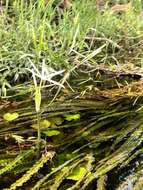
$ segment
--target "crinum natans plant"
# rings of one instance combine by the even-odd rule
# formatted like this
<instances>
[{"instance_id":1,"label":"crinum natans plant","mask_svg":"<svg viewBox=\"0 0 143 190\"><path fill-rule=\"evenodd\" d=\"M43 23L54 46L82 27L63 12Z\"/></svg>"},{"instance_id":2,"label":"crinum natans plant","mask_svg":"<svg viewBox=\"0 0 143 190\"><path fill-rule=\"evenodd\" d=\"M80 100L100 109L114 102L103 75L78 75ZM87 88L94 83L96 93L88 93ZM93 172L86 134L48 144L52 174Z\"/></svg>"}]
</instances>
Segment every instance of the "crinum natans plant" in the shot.
<instances>
[{"instance_id":1,"label":"crinum natans plant","mask_svg":"<svg viewBox=\"0 0 143 190\"><path fill-rule=\"evenodd\" d=\"M54 77L63 73L64 71L65 70L56 71L53 69L49 67L45 64L45 60L43 60L41 67L41 71L37 68L33 62L29 59L30 62L32 67L31 69L28 69L32 74L34 85L34 94L35 108L37 115L37 127L38 125L37 132L37 153L38 157L40 153L41 141L41 132L40 128L41 112L40 114L41 106L41 99L42 91L43 87L52 86L57 86L65 88L64 87L64 86L58 82L52 79ZM45 84L48 83L47 85Z\"/></svg>"}]
</instances>

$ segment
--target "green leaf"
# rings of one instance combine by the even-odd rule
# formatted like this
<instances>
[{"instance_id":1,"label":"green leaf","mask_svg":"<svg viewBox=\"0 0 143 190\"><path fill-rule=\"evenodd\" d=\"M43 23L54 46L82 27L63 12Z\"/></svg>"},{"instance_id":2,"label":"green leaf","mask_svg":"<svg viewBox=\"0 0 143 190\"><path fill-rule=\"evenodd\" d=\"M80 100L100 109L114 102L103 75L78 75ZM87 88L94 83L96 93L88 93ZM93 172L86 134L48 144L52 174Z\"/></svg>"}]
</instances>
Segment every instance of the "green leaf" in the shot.
<instances>
[{"instance_id":1,"label":"green leaf","mask_svg":"<svg viewBox=\"0 0 143 190\"><path fill-rule=\"evenodd\" d=\"M83 176L84 178L84 176L87 172L86 168L82 166L78 166L73 170L72 174L67 177L67 179L75 180L76 181L80 180Z\"/></svg>"},{"instance_id":2,"label":"green leaf","mask_svg":"<svg viewBox=\"0 0 143 190\"><path fill-rule=\"evenodd\" d=\"M51 136L56 136L60 134L60 131L56 130L48 130L43 132L45 135L50 137Z\"/></svg>"},{"instance_id":3,"label":"green leaf","mask_svg":"<svg viewBox=\"0 0 143 190\"><path fill-rule=\"evenodd\" d=\"M40 122L40 126L43 128L47 128L50 127L51 123L51 122L45 119L46 120L44 120Z\"/></svg>"},{"instance_id":4,"label":"green leaf","mask_svg":"<svg viewBox=\"0 0 143 190\"><path fill-rule=\"evenodd\" d=\"M41 101L41 91L40 87L36 87L35 94L35 98L34 96L35 102L35 106L36 112L39 112L40 111Z\"/></svg>"},{"instance_id":5,"label":"green leaf","mask_svg":"<svg viewBox=\"0 0 143 190\"><path fill-rule=\"evenodd\" d=\"M53 117L55 118L50 118L50 120L53 124L60 125L63 123L64 119L60 117Z\"/></svg>"},{"instance_id":6,"label":"green leaf","mask_svg":"<svg viewBox=\"0 0 143 190\"><path fill-rule=\"evenodd\" d=\"M51 122L45 119L46 120L41 121L40 124L40 128L43 129L47 129L49 126L50 128ZM37 129L38 129L38 124L34 124L33 123L32 128Z\"/></svg>"},{"instance_id":7,"label":"green leaf","mask_svg":"<svg viewBox=\"0 0 143 190\"><path fill-rule=\"evenodd\" d=\"M64 114L65 120L69 121L73 120L77 120L80 119L80 114L65 114L65 116Z\"/></svg>"},{"instance_id":8,"label":"green leaf","mask_svg":"<svg viewBox=\"0 0 143 190\"><path fill-rule=\"evenodd\" d=\"M12 121L18 118L19 116L19 114L15 112L16 113L7 113L3 115L3 118L7 121Z\"/></svg>"}]
</instances>

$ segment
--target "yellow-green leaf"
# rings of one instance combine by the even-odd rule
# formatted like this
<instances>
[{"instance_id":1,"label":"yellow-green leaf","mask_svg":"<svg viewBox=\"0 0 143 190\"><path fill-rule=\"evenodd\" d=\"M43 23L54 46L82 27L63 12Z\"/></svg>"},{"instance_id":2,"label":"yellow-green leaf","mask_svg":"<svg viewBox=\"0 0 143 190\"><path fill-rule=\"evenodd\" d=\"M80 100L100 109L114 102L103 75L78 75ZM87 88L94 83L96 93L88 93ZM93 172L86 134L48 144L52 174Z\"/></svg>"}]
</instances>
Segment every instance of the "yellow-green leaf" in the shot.
<instances>
[{"instance_id":1,"label":"yellow-green leaf","mask_svg":"<svg viewBox=\"0 0 143 190\"><path fill-rule=\"evenodd\" d=\"M48 130L43 132L45 135L50 137L51 136L56 136L60 134L60 131L56 130Z\"/></svg>"},{"instance_id":2,"label":"yellow-green leaf","mask_svg":"<svg viewBox=\"0 0 143 190\"><path fill-rule=\"evenodd\" d=\"M82 166L78 166L73 170L72 174L67 177L67 179L75 180L76 181L80 180L83 176L84 178L84 176L87 172L86 168Z\"/></svg>"},{"instance_id":3,"label":"yellow-green leaf","mask_svg":"<svg viewBox=\"0 0 143 190\"><path fill-rule=\"evenodd\" d=\"M73 120L77 120L80 119L80 114L65 114L65 116L64 114L65 120L69 121Z\"/></svg>"},{"instance_id":4,"label":"yellow-green leaf","mask_svg":"<svg viewBox=\"0 0 143 190\"><path fill-rule=\"evenodd\" d=\"M51 122L45 119L46 120L42 120L40 123L40 128L43 129L47 129L49 126L50 128ZM32 128L37 129L38 129L38 124L34 124L33 123Z\"/></svg>"},{"instance_id":5,"label":"yellow-green leaf","mask_svg":"<svg viewBox=\"0 0 143 190\"><path fill-rule=\"evenodd\" d=\"M51 128L56 128L57 127L55 123L53 122L51 122Z\"/></svg>"},{"instance_id":6,"label":"yellow-green leaf","mask_svg":"<svg viewBox=\"0 0 143 190\"><path fill-rule=\"evenodd\" d=\"M12 121L18 118L19 116L19 114L15 112L13 113L7 113L3 115L3 118L7 121Z\"/></svg>"},{"instance_id":7,"label":"yellow-green leaf","mask_svg":"<svg viewBox=\"0 0 143 190\"><path fill-rule=\"evenodd\" d=\"M57 125L61 125L63 123L64 119L60 117L53 117L55 118L50 118L50 121L55 124Z\"/></svg>"},{"instance_id":8,"label":"yellow-green leaf","mask_svg":"<svg viewBox=\"0 0 143 190\"><path fill-rule=\"evenodd\" d=\"M35 94L35 99L34 97L35 101L35 106L36 112L39 112L40 111L41 101L41 91L40 87L36 87Z\"/></svg>"}]
</instances>

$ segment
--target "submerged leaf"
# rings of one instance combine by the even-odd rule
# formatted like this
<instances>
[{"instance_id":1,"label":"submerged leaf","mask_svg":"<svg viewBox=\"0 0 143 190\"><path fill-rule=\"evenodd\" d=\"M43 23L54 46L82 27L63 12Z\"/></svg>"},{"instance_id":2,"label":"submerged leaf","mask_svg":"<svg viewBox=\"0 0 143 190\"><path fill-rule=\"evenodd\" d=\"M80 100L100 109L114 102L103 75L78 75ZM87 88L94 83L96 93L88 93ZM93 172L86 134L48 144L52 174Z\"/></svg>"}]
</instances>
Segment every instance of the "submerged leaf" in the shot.
<instances>
[{"instance_id":1,"label":"submerged leaf","mask_svg":"<svg viewBox=\"0 0 143 190\"><path fill-rule=\"evenodd\" d=\"M101 175L97 181L97 190L106 190L106 187L107 175L102 175L102 177Z\"/></svg>"},{"instance_id":2,"label":"submerged leaf","mask_svg":"<svg viewBox=\"0 0 143 190\"><path fill-rule=\"evenodd\" d=\"M80 119L80 114L65 114L65 116L64 114L65 120L69 121L73 120L77 120Z\"/></svg>"},{"instance_id":3,"label":"submerged leaf","mask_svg":"<svg viewBox=\"0 0 143 190\"><path fill-rule=\"evenodd\" d=\"M32 176L38 172L40 168L42 168L45 163L49 160L53 158L55 154L55 152L51 151L52 152L48 152L44 155L42 155L42 156L29 170L21 177L15 182L12 184L9 190L15 190L19 188L19 187L23 187L23 184L29 180L30 180Z\"/></svg>"},{"instance_id":4,"label":"submerged leaf","mask_svg":"<svg viewBox=\"0 0 143 190\"><path fill-rule=\"evenodd\" d=\"M45 135L50 137L51 136L56 136L60 134L60 131L56 130L48 130L43 132Z\"/></svg>"},{"instance_id":5,"label":"submerged leaf","mask_svg":"<svg viewBox=\"0 0 143 190\"><path fill-rule=\"evenodd\" d=\"M45 119L46 120L41 121L40 124L40 128L43 129L47 129L49 126L50 128L51 122ZM32 128L37 129L38 129L38 124L34 124L33 123Z\"/></svg>"},{"instance_id":6,"label":"submerged leaf","mask_svg":"<svg viewBox=\"0 0 143 190\"><path fill-rule=\"evenodd\" d=\"M9 163L4 167L1 169L0 170L0 176L4 174L5 173L9 172L15 168L20 164L23 163L21 162L28 158L32 155L34 154L34 150L33 149L29 149L29 150L23 152L18 155L14 160Z\"/></svg>"},{"instance_id":7,"label":"submerged leaf","mask_svg":"<svg viewBox=\"0 0 143 190\"><path fill-rule=\"evenodd\" d=\"M75 180L76 181L80 180L83 176L84 178L84 176L87 172L86 168L82 166L78 166L73 170L72 174L67 177L67 179Z\"/></svg>"},{"instance_id":8,"label":"submerged leaf","mask_svg":"<svg viewBox=\"0 0 143 190\"><path fill-rule=\"evenodd\" d=\"M63 123L64 119L60 117L53 117L55 118L50 118L50 120L53 124L60 125Z\"/></svg>"},{"instance_id":9,"label":"submerged leaf","mask_svg":"<svg viewBox=\"0 0 143 190\"><path fill-rule=\"evenodd\" d=\"M18 118L19 116L19 114L15 112L16 113L7 113L3 115L3 118L7 121L12 121Z\"/></svg>"}]
</instances>

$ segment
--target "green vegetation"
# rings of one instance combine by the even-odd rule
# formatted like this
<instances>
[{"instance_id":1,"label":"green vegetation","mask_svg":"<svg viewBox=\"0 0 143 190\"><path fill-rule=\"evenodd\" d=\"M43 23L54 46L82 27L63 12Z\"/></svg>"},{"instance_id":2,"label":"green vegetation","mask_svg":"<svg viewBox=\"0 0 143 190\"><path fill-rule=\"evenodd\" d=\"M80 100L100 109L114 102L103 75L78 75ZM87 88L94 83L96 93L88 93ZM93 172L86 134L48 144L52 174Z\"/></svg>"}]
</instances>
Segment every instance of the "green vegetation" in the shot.
<instances>
[{"instance_id":1,"label":"green vegetation","mask_svg":"<svg viewBox=\"0 0 143 190\"><path fill-rule=\"evenodd\" d=\"M115 175L115 179L121 177L124 181L125 177L136 187L138 184L142 184L141 178L142 174L142 169L141 158L143 151L142 147L143 139L142 129L143 125L142 114L142 97L135 96L117 94L116 90L102 91L102 100L98 100L99 96L94 97L94 100L85 99L85 97L71 100L67 98L66 101L59 103L58 101L49 106L50 102L44 103L41 108L43 110L41 116L41 125L47 123L46 121L54 122L56 124L41 128L41 145L40 157L37 161L37 152L35 148L36 142L36 129L29 125L36 119L35 111L35 105L26 106L31 102L30 97L28 103L24 102L14 110L19 113L19 117L17 118L8 125L6 121L1 121L0 126L0 133L1 143L4 148L1 151L0 167L1 181L6 187L10 186L10 189L16 189L21 186L24 190L28 187L32 189L44 189L48 187L52 189L92 189L92 183L94 186L97 184L98 189L108 189L112 183L112 189L118 188L122 189L122 184L110 181L110 174ZM80 119L68 121L66 120L65 115L76 115L80 115ZM57 119L62 122L56 126ZM8 180L6 184L4 182L6 175ZM118 93L123 91L123 89L119 89ZM113 97L109 97L112 91ZM134 103L138 97L137 103L135 105ZM132 173L129 172L132 171L132 167L135 167ZM5 134L9 135L5 139ZM3 165L5 161L8 165ZM134 165L137 161L139 164ZM68 94L69 98L72 94ZM105 97L105 92L108 92Z\"/></svg>"},{"instance_id":2,"label":"green vegetation","mask_svg":"<svg viewBox=\"0 0 143 190\"><path fill-rule=\"evenodd\" d=\"M94 189L101 190L142 190L143 186L142 178L143 170L142 162L143 148L143 113L142 74L143 52L142 48L143 30L143 12L141 0L117 0L113 1L87 0L60 1L56 0L3 0L0 6L0 100L0 188L12 190L26 189L37 190L90 190Z\"/></svg>"},{"instance_id":3,"label":"green vegetation","mask_svg":"<svg viewBox=\"0 0 143 190\"><path fill-rule=\"evenodd\" d=\"M15 83L28 81L30 74L27 70L31 65L31 62L40 67L44 59L47 66L57 70L65 69L66 70L72 70L80 65L86 65L90 64L95 67L99 66L107 66L111 69L121 69L126 67L131 70L133 66L142 67L142 33L143 29L142 12L142 4L141 0L132 0L129 5L126 11L117 12L112 10L111 7L118 3L122 3L126 4L129 1L108 1L104 7L98 8L96 6L95 0L74 0L70 9L60 9L54 0L50 0L46 5L43 0L34 1L30 0L31 1L10 0L12 1L6 1L6 5L2 7L2 12L0 15L0 68L1 71L0 82L2 94L6 96L6 89Z\"/></svg>"}]
</instances>

